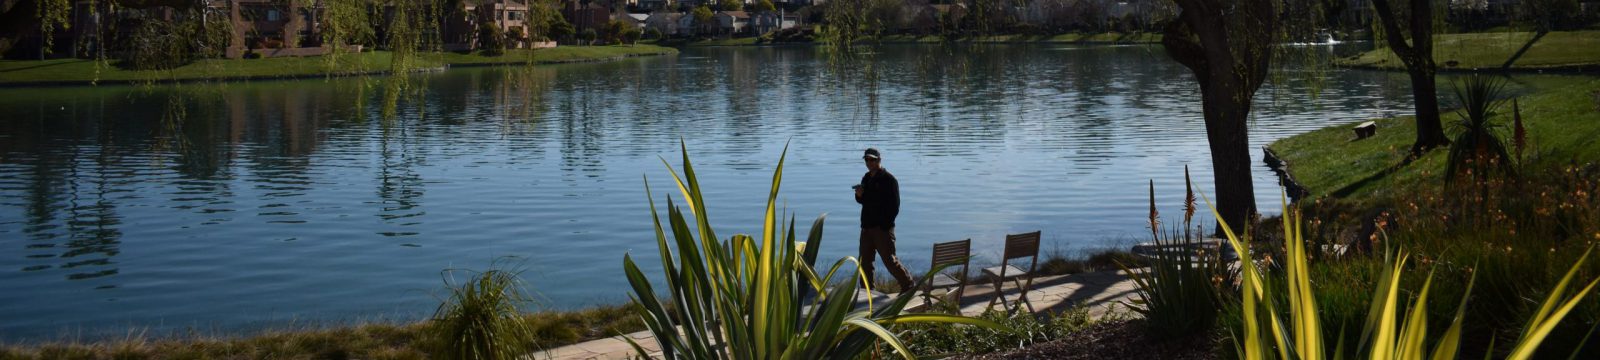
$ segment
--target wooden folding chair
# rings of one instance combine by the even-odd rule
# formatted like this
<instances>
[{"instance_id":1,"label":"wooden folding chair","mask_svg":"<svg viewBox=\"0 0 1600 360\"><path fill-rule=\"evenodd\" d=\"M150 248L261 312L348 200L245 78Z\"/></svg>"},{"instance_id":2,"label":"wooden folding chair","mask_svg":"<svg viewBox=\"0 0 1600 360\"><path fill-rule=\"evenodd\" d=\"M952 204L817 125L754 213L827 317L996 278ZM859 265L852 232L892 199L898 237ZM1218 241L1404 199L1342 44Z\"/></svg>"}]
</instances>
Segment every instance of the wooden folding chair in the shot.
<instances>
[{"instance_id":1,"label":"wooden folding chair","mask_svg":"<svg viewBox=\"0 0 1600 360\"><path fill-rule=\"evenodd\" d=\"M958 309L966 284L970 254L971 239L933 244L931 267L929 271L942 265L948 265L947 269L959 266L960 272L953 276L946 272L932 274L932 279L924 285L923 290L924 304L932 305L934 300L945 301L943 296L954 294L953 301ZM943 290L951 287L956 287L952 290L945 290L941 295L932 295L933 290Z\"/></svg>"},{"instance_id":2,"label":"wooden folding chair","mask_svg":"<svg viewBox=\"0 0 1600 360\"><path fill-rule=\"evenodd\" d=\"M1036 268L1041 234L1040 230L1029 233L1007 235L1001 266L982 269L983 273L994 280L995 294L989 305L991 309L997 301L1010 313L1014 313L1020 306L1014 307L1008 306L1003 291L1005 280L1010 279L1019 289L1017 302L1027 306L1030 312L1034 311L1031 303L1027 301L1026 294L1031 284ZM1013 265L1010 260L1029 257L1030 261L1029 267L1025 270Z\"/></svg>"}]
</instances>

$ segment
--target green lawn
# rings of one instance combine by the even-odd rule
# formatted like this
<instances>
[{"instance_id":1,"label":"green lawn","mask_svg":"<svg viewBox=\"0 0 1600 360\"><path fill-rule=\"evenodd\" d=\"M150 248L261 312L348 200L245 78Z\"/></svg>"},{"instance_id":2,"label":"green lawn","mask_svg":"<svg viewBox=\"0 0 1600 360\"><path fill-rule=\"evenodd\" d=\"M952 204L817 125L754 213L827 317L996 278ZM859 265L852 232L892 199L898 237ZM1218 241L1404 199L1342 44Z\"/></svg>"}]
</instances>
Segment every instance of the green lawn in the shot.
<instances>
[{"instance_id":1,"label":"green lawn","mask_svg":"<svg viewBox=\"0 0 1600 360\"><path fill-rule=\"evenodd\" d=\"M325 57L251 59L245 60L208 59L171 70L145 71L123 70L110 63L79 59L63 59L36 61L0 60L0 85L63 84L102 82L135 82L210 79L238 79L315 76L331 73L369 73L389 71L392 54L388 52L368 52L340 56L335 64ZM564 46L551 49L531 50L512 50L501 56L491 57L450 53L427 54L423 56L422 66L510 64L534 63L538 64L606 60L632 56L675 54L677 49L649 45L625 46Z\"/></svg>"},{"instance_id":2,"label":"green lawn","mask_svg":"<svg viewBox=\"0 0 1600 360\"><path fill-rule=\"evenodd\" d=\"M1534 36L1533 32L1499 32L1492 33L1443 34L1435 37L1435 60L1441 69L1474 69L1497 68ZM1573 32L1552 32L1535 44L1513 67L1522 69L1541 69L1586 66L1600 66L1600 31L1577 31ZM1386 69L1403 69L1403 65L1388 48L1382 48L1349 58L1336 60L1336 64L1344 66L1381 68ZM1454 60L1455 66L1449 66Z\"/></svg>"},{"instance_id":3,"label":"green lawn","mask_svg":"<svg viewBox=\"0 0 1600 360\"><path fill-rule=\"evenodd\" d=\"M1316 197L1331 195L1354 199L1383 198L1406 191L1417 182L1440 182L1447 150L1433 150L1412 164L1388 172L1404 159L1415 137L1414 117L1407 116L1377 120L1377 136L1353 142L1353 124L1334 126L1273 142L1269 147L1289 164L1290 174ZM1512 91L1527 93L1519 101L1531 148L1529 154L1539 154L1536 161L1564 164L1574 160L1580 163L1600 160L1600 126L1600 112L1596 92L1600 92L1600 78L1565 76L1532 79L1507 87ZM1447 135L1454 136L1452 124L1461 118L1455 112L1447 111L1442 114ZM1511 106L1508 102L1492 120L1509 127Z\"/></svg>"},{"instance_id":4,"label":"green lawn","mask_svg":"<svg viewBox=\"0 0 1600 360\"><path fill-rule=\"evenodd\" d=\"M1160 43L1162 36L1158 33L1118 33L1112 32L1091 34L1085 33L1073 33L1053 35L1000 35L965 37L957 40L964 42L991 43ZM879 41L887 43L913 42L920 43L934 43L944 40L939 36L926 36L892 35L883 37Z\"/></svg>"},{"instance_id":5,"label":"green lawn","mask_svg":"<svg viewBox=\"0 0 1600 360\"><path fill-rule=\"evenodd\" d=\"M999 35L964 37L956 40L960 42L985 43L1059 43L1104 44L1160 43L1161 33L1070 33L1054 35ZM695 41L682 43L683 46L695 47L700 46L744 46L763 45L754 37ZM938 43L943 41L943 37L936 35L889 35L878 38L878 43Z\"/></svg>"}]
</instances>

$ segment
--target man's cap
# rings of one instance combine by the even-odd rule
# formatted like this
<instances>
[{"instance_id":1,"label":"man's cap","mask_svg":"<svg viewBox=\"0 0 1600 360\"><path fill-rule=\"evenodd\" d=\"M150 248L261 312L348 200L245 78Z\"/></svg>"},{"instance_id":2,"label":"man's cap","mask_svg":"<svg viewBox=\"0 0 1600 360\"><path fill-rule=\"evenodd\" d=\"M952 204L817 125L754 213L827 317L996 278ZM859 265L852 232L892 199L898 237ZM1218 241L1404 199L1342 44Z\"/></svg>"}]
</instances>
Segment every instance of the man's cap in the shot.
<instances>
[{"instance_id":1,"label":"man's cap","mask_svg":"<svg viewBox=\"0 0 1600 360\"><path fill-rule=\"evenodd\" d=\"M874 148L869 148L865 150L863 158L866 159L880 159L881 155L878 149Z\"/></svg>"}]
</instances>

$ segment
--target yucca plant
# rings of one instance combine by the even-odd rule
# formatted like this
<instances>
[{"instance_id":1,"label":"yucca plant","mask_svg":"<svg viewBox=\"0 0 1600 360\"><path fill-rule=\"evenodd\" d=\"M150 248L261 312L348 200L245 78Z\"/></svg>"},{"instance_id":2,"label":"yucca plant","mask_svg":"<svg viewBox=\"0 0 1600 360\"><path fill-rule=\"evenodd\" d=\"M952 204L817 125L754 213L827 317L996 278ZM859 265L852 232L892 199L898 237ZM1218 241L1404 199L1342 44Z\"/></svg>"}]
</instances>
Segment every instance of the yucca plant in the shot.
<instances>
[{"instance_id":1,"label":"yucca plant","mask_svg":"<svg viewBox=\"0 0 1600 360\"><path fill-rule=\"evenodd\" d=\"M659 301L656 289L628 255L623 264L642 318L660 346L663 357L670 359L797 359L852 358L872 349L875 341L882 341L906 358L915 357L888 327L909 322L947 322L1010 330L992 321L944 314L901 314L902 310L913 297L913 291L904 291L886 304L869 304L865 310L853 310L857 291L865 277L859 269L830 288L823 286L828 279L833 279L847 263L860 263L849 257L839 260L821 277L813 268L820 245L824 219L820 215L813 223L807 242L797 243L793 216L785 227L775 207L783 173L783 155L774 172L759 239L741 233L722 240L711 227L701 189L685 146L680 145L683 155L683 177L667 165L693 219L693 229L685 212L668 198L668 221L663 225L646 183L666 285L666 302ZM638 353L645 354L644 348L628 339Z\"/></svg>"},{"instance_id":2,"label":"yucca plant","mask_svg":"<svg viewBox=\"0 0 1600 360\"><path fill-rule=\"evenodd\" d=\"M1248 250L1225 222L1220 225L1231 246L1240 253L1243 331L1235 336L1236 351L1241 359L1340 359L1358 357L1373 359L1425 359L1446 360L1456 358L1460 342L1467 298L1463 298L1447 330L1436 339L1428 337L1427 307L1432 279L1431 273L1408 307L1402 310L1401 271L1406 268L1407 256L1403 253L1388 260L1369 308L1358 349L1343 349L1342 333L1338 348L1327 349L1319 318L1317 299L1313 288L1298 214L1285 204L1283 219L1285 235L1284 283L1273 282L1248 256ZM1592 281L1580 291L1568 295L1567 288L1592 253L1592 247L1570 269L1565 276L1551 291L1512 348L1509 359L1528 359L1561 320L1600 284L1600 278ZM1472 281L1468 281L1466 295L1471 293ZM1281 303L1272 299L1287 299Z\"/></svg>"},{"instance_id":3,"label":"yucca plant","mask_svg":"<svg viewBox=\"0 0 1600 360\"><path fill-rule=\"evenodd\" d=\"M478 272L462 270L444 270L443 276L451 294L437 309L429 329L437 346L435 350L436 356L447 359L517 359L534 351L532 344L534 333L521 319L521 307L531 302L519 277L520 271L509 269L498 261L488 270ZM472 275L467 282L459 283L454 279L457 272L466 272Z\"/></svg>"},{"instance_id":4,"label":"yucca plant","mask_svg":"<svg viewBox=\"0 0 1600 360\"><path fill-rule=\"evenodd\" d=\"M1487 176L1489 171L1510 171L1511 157L1503 140L1497 130L1500 126L1490 121L1496 109L1505 101L1499 98L1505 86L1503 81L1497 78L1478 75L1473 75L1454 86L1455 94L1462 107L1457 113L1462 119L1455 124L1459 133L1451 144L1446 167L1446 179L1451 180L1463 170L1470 170L1475 175L1482 177Z\"/></svg>"}]
</instances>

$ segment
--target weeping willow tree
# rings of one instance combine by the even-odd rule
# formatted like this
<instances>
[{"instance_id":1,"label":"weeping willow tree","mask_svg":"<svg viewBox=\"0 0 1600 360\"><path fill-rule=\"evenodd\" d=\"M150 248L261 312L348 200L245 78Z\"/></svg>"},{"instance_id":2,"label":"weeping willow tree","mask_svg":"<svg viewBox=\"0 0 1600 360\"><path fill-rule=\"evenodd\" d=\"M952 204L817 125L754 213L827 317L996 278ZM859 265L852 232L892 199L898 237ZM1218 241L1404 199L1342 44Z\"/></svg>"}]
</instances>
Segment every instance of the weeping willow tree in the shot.
<instances>
[{"instance_id":1,"label":"weeping willow tree","mask_svg":"<svg viewBox=\"0 0 1600 360\"><path fill-rule=\"evenodd\" d=\"M68 29L71 25L70 18L74 0L34 0L36 4L36 16L39 21L39 31L41 40L40 53L41 60L52 51L54 34L59 29Z\"/></svg>"}]
</instances>

